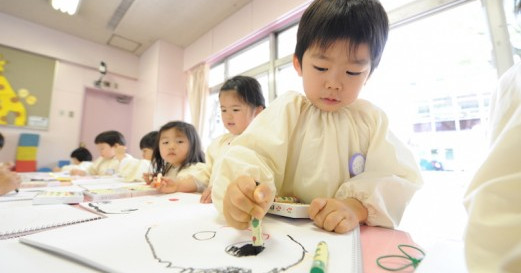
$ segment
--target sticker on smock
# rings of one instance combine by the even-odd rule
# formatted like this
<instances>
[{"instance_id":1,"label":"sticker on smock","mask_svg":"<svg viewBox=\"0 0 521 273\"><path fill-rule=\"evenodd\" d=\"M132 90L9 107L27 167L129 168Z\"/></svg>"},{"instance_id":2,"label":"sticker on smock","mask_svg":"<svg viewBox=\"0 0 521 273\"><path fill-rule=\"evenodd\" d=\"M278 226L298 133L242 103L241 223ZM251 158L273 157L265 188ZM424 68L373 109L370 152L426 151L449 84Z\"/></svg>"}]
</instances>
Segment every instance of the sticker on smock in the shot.
<instances>
[{"instance_id":1,"label":"sticker on smock","mask_svg":"<svg viewBox=\"0 0 521 273\"><path fill-rule=\"evenodd\" d=\"M355 176L364 172L365 168L365 157L360 153L356 153L350 158L349 163L349 170L351 177Z\"/></svg>"}]
</instances>

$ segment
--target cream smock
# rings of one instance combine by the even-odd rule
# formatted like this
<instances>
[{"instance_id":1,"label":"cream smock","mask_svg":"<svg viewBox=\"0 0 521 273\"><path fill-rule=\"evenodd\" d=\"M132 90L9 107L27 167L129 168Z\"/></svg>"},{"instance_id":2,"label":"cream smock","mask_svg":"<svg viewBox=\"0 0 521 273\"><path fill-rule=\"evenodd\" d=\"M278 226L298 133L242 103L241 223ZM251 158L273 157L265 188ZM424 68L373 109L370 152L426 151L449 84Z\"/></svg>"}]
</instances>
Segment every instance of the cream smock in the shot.
<instances>
[{"instance_id":1,"label":"cream smock","mask_svg":"<svg viewBox=\"0 0 521 273\"><path fill-rule=\"evenodd\" d=\"M192 177L197 187L197 192L202 192L206 188L208 184L208 180L204 180L205 176L201 170L204 169L204 163L198 162L199 163L194 163L188 166L185 166L180 172L178 167L173 167L169 169L165 176L173 180L182 179L186 179Z\"/></svg>"},{"instance_id":2,"label":"cream smock","mask_svg":"<svg viewBox=\"0 0 521 273\"><path fill-rule=\"evenodd\" d=\"M125 164L121 164L119 168L119 174L125 181L129 182L144 181L143 176L144 173L151 173L152 171L151 161L146 159L140 159L132 158L134 159L126 160Z\"/></svg>"},{"instance_id":3,"label":"cream smock","mask_svg":"<svg viewBox=\"0 0 521 273\"><path fill-rule=\"evenodd\" d=\"M225 133L212 141L207 149L205 156L205 164L201 164L201 177L201 181L207 181L206 185L209 184L213 166L214 166L216 161L229 149L231 141L232 141L238 136L230 133Z\"/></svg>"},{"instance_id":4,"label":"cream smock","mask_svg":"<svg viewBox=\"0 0 521 273\"><path fill-rule=\"evenodd\" d=\"M296 196L305 203L309 203L315 198L320 197L344 199L350 197L360 200L368 210L367 225L396 227L400 221L405 208L414 193L423 184L416 161L408 149L392 134L388 131L388 122L385 114L378 108L365 100L359 100L335 112L324 112L312 105L306 97L295 92L288 92L274 102L257 116L245 131L233 141L231 147L216 164L210 181L213 185L212 198L217 208L222 212L223 197L228 184L241 175L248 175L261 183L269 183L279 196ZM363 172L350 175L350 159L354 160Z\"/></svg>"},{"instance_id":5,"label":"cream smock","mask_svg":"<svg viewBox=\"0 0 521 273\"><path fill-rule=\"evenodd\" d=\"M521 63L518 63L504 74L500 79L498 87L491 100L491 114L489 123L490 150L488 155L472 180L465 195L465 205L469 216L467 228L465 234L465 249L467 265L469 272L520 272L521 268Z\"/></svg>"},{"instance_id":6,"label":"cream smock","mask_svg":"<svg viewBox=\"0 0 521 273\"><path fill-rule=\"evenodd\" d=\"M83 161L78 164L71 164L63 166L62 167L60 171L63 172L69 172L74 169L82 170L83 171L87 172L89 167L94 163L91 161Z\"/></svg>"},{"instance_id":7,"label":"cream smock","mask_svg":"<svg viewBox=\"0 0 521 273\"><path fill-rule=\"evenodd\" d=\"M115 157L108 159L101 157L97 158L93 163L87 170L88 174L93 175L119 175L120 167L124 167L123 166L135 159L129 154L125 154L123 159L119 160Z\"/></svg>"}]
</instances>

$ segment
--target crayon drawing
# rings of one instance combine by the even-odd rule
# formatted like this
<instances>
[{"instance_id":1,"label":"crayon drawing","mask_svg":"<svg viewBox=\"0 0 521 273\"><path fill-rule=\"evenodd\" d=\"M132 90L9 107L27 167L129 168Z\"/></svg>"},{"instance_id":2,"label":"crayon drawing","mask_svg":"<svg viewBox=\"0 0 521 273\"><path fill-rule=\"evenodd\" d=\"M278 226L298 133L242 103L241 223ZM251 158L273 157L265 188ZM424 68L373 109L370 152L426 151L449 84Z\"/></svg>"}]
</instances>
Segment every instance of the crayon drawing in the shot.
<instances>
[{"instance_id":1,"label":"crayon drawing","mask_svg":"<svg viewBox=\"0 0 521 273\"><path fill-rule=\"evenodd\" d=\"M150 248L153 258L173 272L203 272L207 273L221 272L225 273L242 272L270 272L274 273L286 271L302 262L308 252L301 243L289 235L277 235L263 234L266 250L255 256L246 256L241 253L245 246L251 245L251 230L238 231L230 227L218 227L214 230L206 230L193 233L181 231L181 228L176 228L169 223L164 223L146 228L145 239ZM187 239L186 244L194 247L185 248L178 243ZM167 236L171 232L176 232L176 236ZM201 259L201 257L214 257L211 259Z\"/></svg>"},{"instance_id":2,"label":"crayon drawing","mask_svg":"<svg viewBox=\"0 0 521 273\"><path fill-rule=\"evenodd\" d=\"M252 230L238 230L228 227L212 205L198 203L198 199L179 194L174 196L180 200L173 202L169 200L173 195L129 198L117 206L109 207L110 204L95 203L102 211L119 212L126 209L139 209L121 214L112 214L107 218L30 235L20 238L21 242L68 257L105 272L163 272L167 273L190 272L216 272L287 273L308 272L312 264L314 251L319 241L325 241L329 248L329 268L331 272L361 272L361 253L359 247L359 231L341 235L321 230L308 219L290 219L282 217L269 216L262 219L262 236L265 249L256 255L248 256L241 256L241 247L252 243ZM91 232L95 230L101 230L104 232ZM114 200L112 205L119 203ZM147 204L150 200L154 204Z\"/></svg>"}]
</instances>

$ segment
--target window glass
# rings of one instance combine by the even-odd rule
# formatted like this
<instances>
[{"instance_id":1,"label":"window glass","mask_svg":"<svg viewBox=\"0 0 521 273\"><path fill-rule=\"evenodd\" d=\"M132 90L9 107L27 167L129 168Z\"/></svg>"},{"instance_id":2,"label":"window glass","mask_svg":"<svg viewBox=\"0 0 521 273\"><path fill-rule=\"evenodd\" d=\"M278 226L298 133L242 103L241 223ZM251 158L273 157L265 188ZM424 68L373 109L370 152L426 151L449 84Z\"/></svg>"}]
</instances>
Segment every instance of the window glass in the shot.
<instances>
[{"instance_id":1,"label":"window glass","mask_svg":"<svg viewBox=\"0 0 521 273\"><path fill-rule=\"evenodd\" d=\"M514 56L514 62L519 62L521 59L521 14L515 14L514 7L514 0L504 0L504 11L507 23L508 30L510 35L510 40L513 48Z\"/></svg>"},{"instance_id":2,"label":"window glass","mask_svg":"<svg viewBox=\"0 0 521 273\"><path fill-rule=\"evenodd\" d=\"M255 77L260 84L265 101L266 108L269 104L269 80L268 73L266 72L261 74L255 76Z\"/></svg>"},{"instance_id":3,"label":"window glass","mask_svg":"<svg viewBox=\"0 0 521 273\"><path fill-rule=\"evenodd\" d=\"M472 1L392 29L380 65L368 81L360 96L369 100L381 107L388 115L391 129L406 143L410 144L419 160L430 162L436 160L442 162L444 170L469 170L479 164L480 154L485 154L487 146L483 126L489 111L488 98L498 82L492 54L492 47L485 18L480 1Z\"/></svg>"},{"instance_id":4,"label":"window glass","mask_svg":"<svg viewBox=\"0 0 521 273\"><path fill-rule=\"evenodd\" d=\"M280 58L290 55L294 55L293 54L295 50L296 42L296 37L298 28L298 24L297 24L279 33L277 37L277 57Z\"/></svg>"},{"instance_id":5,"label":"window glass","mask_svg":"<svg viewBox=\"0 0 521 273\"><path fill-rule=\"evenodd\" d=\"M284 93L290 90L299 92L304 94L302 82L302 78L298 76L298 74L294 68L291 62L287 64L276 68L276 97L278 97Z\"/></svg>"},{"instance_id":6,"label":"window glass","mask_svg":"<svg viewBox=\"0 0 521 273\"><path fill-rule=\"evenodd\" d=\"M269 62L270 58L269 40L266 39L261 42L250 47L245 50L238 53L238 54L231 57L228 62L228 76L233 76L238 75L243 72L247 70L255 67L261 64Z\"/></svg>"},{"instance_id":7,"label":"window glass","mask_svg":"<svg viewBox=\"0 0 521 273\"><path fill-rule=\"evenodd\" d=\"M221 63L210 68L209 73L209 87L213 87L219 84L220 84L224 83L225 75L225 64Z\"/></svg>"}]
</instances>

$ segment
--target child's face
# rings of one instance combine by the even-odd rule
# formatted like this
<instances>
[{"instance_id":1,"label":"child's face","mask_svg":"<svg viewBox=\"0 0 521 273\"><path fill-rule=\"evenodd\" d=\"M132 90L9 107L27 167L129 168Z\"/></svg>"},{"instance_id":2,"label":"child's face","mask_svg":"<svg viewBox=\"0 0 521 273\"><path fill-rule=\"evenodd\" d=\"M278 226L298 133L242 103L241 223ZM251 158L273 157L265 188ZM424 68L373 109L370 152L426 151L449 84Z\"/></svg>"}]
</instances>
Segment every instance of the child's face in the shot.
<instances>
[{"instance_id":1,"label":"child's face","mask_svg":"<svg viewBox=\"0 0 521 273\"><path fill-rule=\"evenodd\" d=\"M168 162L176 167L181 165L186 159L190 146L189 140L185 135L174 128L172 128L162 132L160 135L159 144L159 148L160 154L164 161Z\"/></svg>"},{"instance_id":2,"label":"child's face","mask_svg":"<svg viewBox=\"0 0 521 273\"><path fill-rule=\"evenodd\" d=\"M142 150L141 148L142 154L142 158L144 159L151 160L153 155L153 149L147 148L143 148Z\"/></svg>"},{"instance_id":3,"label":"child's face","mask_svg":"<svg viewBox=\"0 0 521 273\"><path fill-rule=\"evenodd\" d=\"M350 104L356 100L362 88L369 76L371 65L369 48L367 44L359 44L356 50L349 50L349 41L343 40L339 40L332 43L330 47L324 50L317 46L313 46L307 49L303 56L301 65L295 56L293 61L294 66L298 73L303 79L304 90L307 97L315 106L324 111L333 112L338 110L345 106Z\"/></svg>"},{"instance_id":4,"label":"child's face","mask_svg":"<svg viewBox=\"0 0 521 273\"><path fill-rule=\"evenodd\" d=\"M73 157L71 159L71 164L74 165L79 165L81 163L77 158Z\"/></svg>"},{"instance_id":5,"label":"child's face","mask_svg":"<svg viewBox=\"0 0 521 273\"><path fill-rule=\"evenodd\" d=\"M221 110L221 117L224 125L227 130L234 135L238 135L242 133L248 126L255 117L260 111L262 107L253 108L249 105L242 101L235 90L231 90L227 91L221 91L219 98Z\"/></svg>"},{"instance_id":6,"label":"child's face","mask_svg":"<svg viewBox=\"0 0 521 273\"><path fill-rule=\"evenodd\" d=\"M109 159L115 156L116 154L116 148L115 146L111 147L108 143L100 143L96 144L96 146L97 149L100 154L100 156L106 159Z\"/></svg>"}]
</instances>

